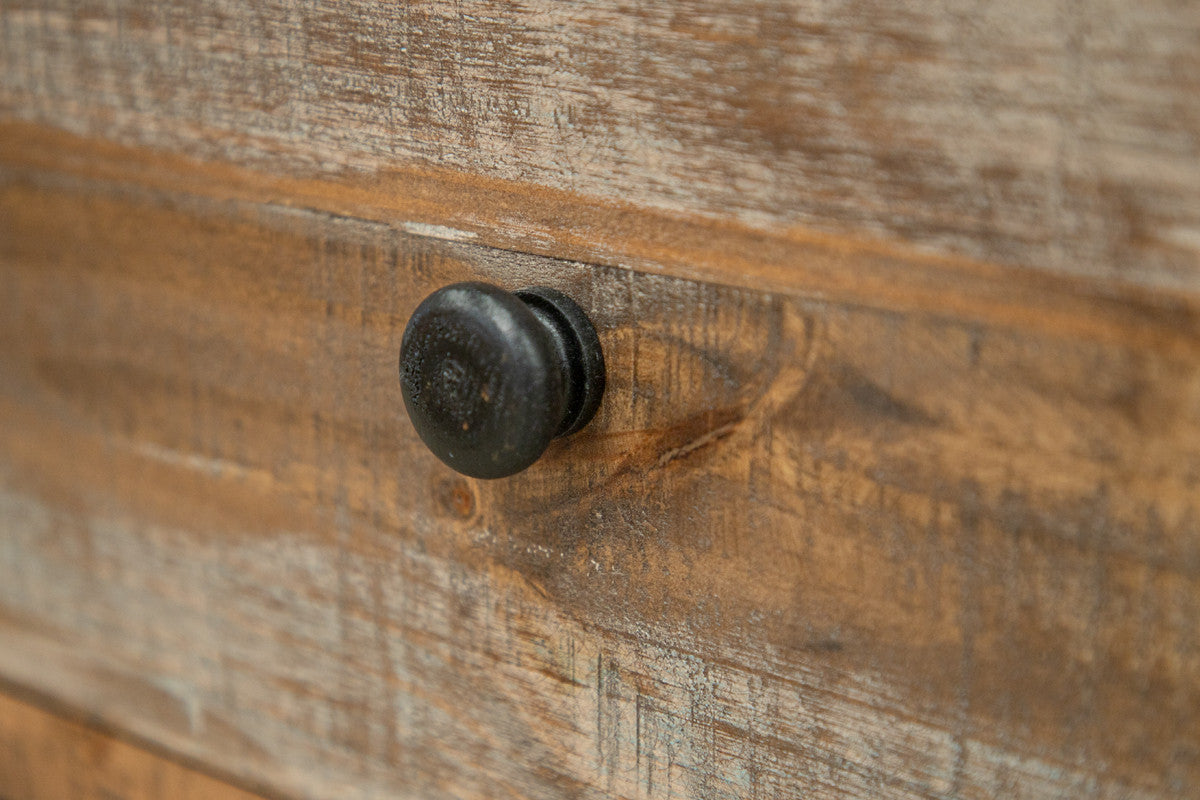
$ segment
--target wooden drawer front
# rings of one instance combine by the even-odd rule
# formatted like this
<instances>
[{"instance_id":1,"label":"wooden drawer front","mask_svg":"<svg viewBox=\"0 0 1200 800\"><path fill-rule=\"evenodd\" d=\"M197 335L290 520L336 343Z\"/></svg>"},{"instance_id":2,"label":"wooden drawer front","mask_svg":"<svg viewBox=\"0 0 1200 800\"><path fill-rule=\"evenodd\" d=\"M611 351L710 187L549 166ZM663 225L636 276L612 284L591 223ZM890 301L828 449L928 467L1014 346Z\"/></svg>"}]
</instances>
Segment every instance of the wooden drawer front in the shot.
<instances>
[{"instance_id":1,"label":"wooden drawer front","mask_svg":"<svg viewBox=\"0 0 1200 800\"><path fill-rule=\"evenodd\" d=\"M1076 327L989 324L777 295L523 255L399 232L379 224L276 206L176 197L68 176L8 171L3 192L3 509L1 674L201 761L301 796L490 794L499 785L544 798L577 789L632 796L739 797L804 790L817 796L1115 791L1167 797L1196 779L1196 593L1197 349L1190 315L1127 303L1100 308ZM395 372L399 333L413 305L432 288L470 277L516 286L547 281L574 294L597 322L610 366L610 387L597 421L525 473L496 483L455 477L422 448L402 413Z\"/></svg>"},{"instance_id":2,"label":"wooden drawer front","mask_svg":"<svg viewBox=\"0 0 1200 800\"><path fill-rule=\"evenodd\" d=\"M46 797L65 785L82 795L153 796L156 778L184 793L319 798L760 798L1179 797L1200 794L1200 96L1194 84L1200 13L1165 0L1064 11L1035 2L829 3L341 4L173 2L105 5L6 0L0 9L0 742L64 740L40 768L12 749L0 756L0 798ZM515 478L484 482L453 474L421 445L404 412L397 377L399 341L410 313L430 291L459 280L558 287L595 321L608 363L608 391L595 421ZM59 776L94 764L94 780L37 783L39 768Z\"/></svg>"}]
</instances>

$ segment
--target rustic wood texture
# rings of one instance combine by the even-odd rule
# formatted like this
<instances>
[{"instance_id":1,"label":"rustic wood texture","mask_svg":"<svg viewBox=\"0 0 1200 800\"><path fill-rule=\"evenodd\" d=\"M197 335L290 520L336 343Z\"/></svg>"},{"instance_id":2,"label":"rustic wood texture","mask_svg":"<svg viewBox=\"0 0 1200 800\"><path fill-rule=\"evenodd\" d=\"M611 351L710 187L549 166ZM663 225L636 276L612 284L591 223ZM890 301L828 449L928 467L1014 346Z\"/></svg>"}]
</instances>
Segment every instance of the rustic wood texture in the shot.
<instances>
[{"instance_id":1,"label":"rustic wood texture","mask_svg":"<svg viewBox=\"0 0 1200 800\"><path fill-rule=\"evenodd\" d=\"M506 3L489 0L414 3L185 0L152 3L4 0L0 4L0 116L293 176L356 174L389 186L398 170L446 168L478 178L476 202L495 211L494 224L540 238L561 236L608 241L624 233L611 216L563 215L547 219L489 206L490 180L517 182L534 198L542 189L681 216L734 222L776 235L817 232L984 261L1161 287L1196 287L1200 274L1200 7L1187 0L1007 0L932 0L915 4L879 0L679 0Z\"/></svg>"},{"instance_id":2,"label":"rustic wood texture","mask_svg":"<svg viewBox=\"0 0 1200 800\"><path fill-rule=\"evenodd\" d=\"M53 714L4 694L0 694L0 798L7 800L259 800L259 796L233 786L103 732Z\"/></svg>"},{"instance_id":3,"label":"rustic wood texture","mask_svg":"<svg viewBox=\"0 0 1200 800\"><path fill-rule=\"evenodd\" d=\"M325 212L97 177L102 168L63 157L61 169L3 167L0 181L0 674L194 759L300 797L755 798L1181 797L1200 792L1200 310L1196 298L1036 281L1050 314L1022 311L1030 287L1019 272L1004 287L947 281L942 306L891 308L788 292L769 293L491 249ZM598 325L610 367L609 393L594 425L515 479L482 483L453 476L422 448L401 411L395 361L404 320L427 291L465 278L557 285L579 299Z\"/></svg>"}]
</instances>

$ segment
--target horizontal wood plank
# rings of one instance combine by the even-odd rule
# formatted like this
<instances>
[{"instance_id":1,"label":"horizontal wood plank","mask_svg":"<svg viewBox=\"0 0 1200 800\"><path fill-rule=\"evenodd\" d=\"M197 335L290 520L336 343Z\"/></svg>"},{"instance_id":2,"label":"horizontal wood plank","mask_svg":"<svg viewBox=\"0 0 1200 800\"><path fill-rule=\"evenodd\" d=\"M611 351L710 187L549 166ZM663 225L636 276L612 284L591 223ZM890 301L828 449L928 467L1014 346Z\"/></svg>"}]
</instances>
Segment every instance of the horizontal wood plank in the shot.
<instances>
[{"instance_id":1,"label":"horizontal wood plank","mask_svg":"<svg viewBox=\"0 0 1200 800\"><path fill-rule=\"evenodd\" d=\"M209 776L107 733L49 712L0 692L0 796L6 800L216 800L258 800L259 796Z\"/></svg>"},{"instance_id":2,"label":"horizontal wood plank","mask_svg":"<svg viewBox=\"0 0 1200 800\"><path fill-rule=\"evenodd\" d=\"M173 0L155 3L4 0L0 5L0 117L294 177L353 175L394 188L396 173L445 168L475 179L471 204L490 210L492 225L597 240L619 240L627 219L617 212L594 216L553 208L542 191L695 219L735 223L771 235L828 235L954 257L1164 288L1196 288L1200 271L1200 8L1179 0L1073 2L952 0L899 4L885 0L713 0L546 2L341 2L334 8L296 1ZM495 183L528 187L516 203L549 207L550 217L507 212L494 195ZM853 281L856 261L841 264Z\"/></svg>"},{"instance_id":3,"label":"horizontal wood plank","mask_svg":"<svg viewBox=\"0 0 1200 800\"><path fill-rule=\"evenodd\" d=\"M532 191L530 186L497 181L486 184L490 202L480 199L478 179L449 171L419 170L394 174L389 181L354 179L291 179L221 162L200 162L171 154L75 136L42 126L0 121L0 165L14 181L27 175L119 185L129 191L186 197L190 202L237 202L299 208L335 217L346 217L419 236L597 264L763 292L779 292L899 313L917 313L994 326L1018 326L1067 335L1106 339L1131 345L1171 349L1182 333L1200 294L1200 286L1149 289L1124 281L1047 275L1042 271L933 255L906 246L880 246L864 240L806 235L772 235L741 226L651 213L636 207L589 202L565 192Z\"/></svg>"},{"instance_id":4,"label":"horizontal wood plank","mask_svg":"<svg viewBox=\"0 0 1200 800\"><path fill-rule=\"evenodd\" d=\"M68 702L172 750L301 797L522 797L1179 797L1200 788L1200 318L1187 297L1165 306L1129 294L1075 307L1054 326L926 310L882 309L795 292L765 292L484 248L325 212L29 169L0 173L0 676ZM595 423L520 476L495 483L452 475L421 447L402 412L395 371L399 337L410 310L432 288L466 278L567 289L596 320L610 367L609 391Z\"/></svg>"}]
</instances>

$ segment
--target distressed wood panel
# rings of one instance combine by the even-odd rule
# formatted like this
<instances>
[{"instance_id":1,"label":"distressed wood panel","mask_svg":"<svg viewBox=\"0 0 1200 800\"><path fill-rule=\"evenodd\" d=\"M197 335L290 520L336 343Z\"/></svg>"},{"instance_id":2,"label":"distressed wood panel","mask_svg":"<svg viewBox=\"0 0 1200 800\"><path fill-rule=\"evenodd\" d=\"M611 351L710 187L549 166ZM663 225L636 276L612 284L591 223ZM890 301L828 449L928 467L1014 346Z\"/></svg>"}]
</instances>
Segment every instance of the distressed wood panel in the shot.
<instances>
[{"instance_id":1,"label":"distressed wood panel","mask_svg":"<svg viewBox=\"0 0 1200 800\"><path fill-rule=\"evenodd\" d=\"M1112 291L1085 304L1067 291L1045 300L1065 310L1031 325L1017 303L897 311L789 293L765 293L483 248L326 213L10 167L0 174L0 673L194 759L302 797L981 797L1178 797L1200 788L1200 323L1194 302ZM394 364L404 319L428 290L461 278L556 285L577 297L597 322L611 370L608 396L594 425L515 479L483 483L451 475L423 450L402 413Z\"/></svg>"},{"instance_id":2,"label":"distressed wood panel","mask_svg":"<svg viewBox=\"0 0 1200 800\"><path fill-rule=\"evenodd\" d=\"M259 796L235 787L105 733L53 714L4 694L0 694L0 797L11 800L165 800L257 800Z\"/></svg>"},{"instance_id":3,"label":"distressed wood panel","mask_svg":"<svg viewBox=\"0 0 1200 800\"><path fill-rule=\"evenodd\" d=\"M1196 287L1200 253L1200 8L1186 0L1010 0L934 0L917 4L869 0L737 0L537 2L341 2L181 0L154 3L5 0L0 5L0 116L290 175L357 174L386 183L396 169L447 168L480 178L473 201L491 209L491 178L519 184L535 204L545 189L683 216L731 220L765 231L818 231L992 262L1162 287ZM567 210L537 229L543 236L619 237L610 215L593 219ZM534 221L498 214L491 221L499 227Z\"/></svg>"},{"instance_id":4,"label":"distressed wood panel","mask_svg":"<svg viewBox=\"0 0 1200 800\"><path fill-rule=\"evenodd\" d=\"M1020 324L1041 329L1085 329L1088 336L1126 337L1132 343L1161 344L1160 338L1142 339L1143 306L1187 307L1194 302L1196 288L1146 289L1121 282L1053 276L1046 272L928 254L906 247L804 234L774 235L736 225L650 213L643 209L577 200L564 193L544 192L532 197L519 186L446 171L412 171L394 175L387 181L290 179L224 163L205 162L71 135L44 126L0 122L0 165L17 174L41 172L121 185L164 195L179 193L198 198L294 207L381 224L416 235L599 264L612 264L640 271L768 292L775 291L900 312L936 313L993 324ZM488 202L481 202L479 191L486 190Z\"/></svg>"}]
</instances>

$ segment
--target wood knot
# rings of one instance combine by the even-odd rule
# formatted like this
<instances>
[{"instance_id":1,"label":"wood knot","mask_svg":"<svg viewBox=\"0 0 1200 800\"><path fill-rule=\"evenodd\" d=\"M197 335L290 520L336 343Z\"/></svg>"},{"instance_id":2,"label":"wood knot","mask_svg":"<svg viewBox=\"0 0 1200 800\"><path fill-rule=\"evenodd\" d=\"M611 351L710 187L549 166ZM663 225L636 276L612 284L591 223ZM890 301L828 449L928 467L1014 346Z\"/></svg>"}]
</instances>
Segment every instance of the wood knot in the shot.
<instances>
[{"instance_id":1,"label":"wood knot","mask_svg":"<svg viewBox=\"0 0 1200 800\"><path fill-rule=\"evenodd\" d=\"M445 514L455 519L466 521L471 519L475 512L476 504L474 493L467 480L458 477L438 479L435 483L433 494L439 509Z\"/></svg>"}]
</instances>

